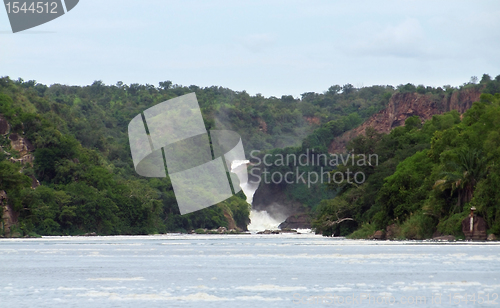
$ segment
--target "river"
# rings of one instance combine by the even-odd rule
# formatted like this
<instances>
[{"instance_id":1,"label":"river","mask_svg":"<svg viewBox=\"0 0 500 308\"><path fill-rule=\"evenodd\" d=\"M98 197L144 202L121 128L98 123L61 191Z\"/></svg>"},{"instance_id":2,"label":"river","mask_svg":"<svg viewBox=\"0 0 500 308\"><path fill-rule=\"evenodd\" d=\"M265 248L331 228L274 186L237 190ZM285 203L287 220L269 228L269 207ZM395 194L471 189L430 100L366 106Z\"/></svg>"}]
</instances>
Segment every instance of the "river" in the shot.
<instances>
[{"instance_id":1,"label":"river","mask_svg":"<svg viewBox=\"0 0 500 308\"><path fill-rule=\"evenodd\" d=\"M171 234L148 236L83 237L46 237L39 239L4 239L0 241L0 307L260 307L336 306L347 307L470 307L496 307L500 301L496 297L500 292L500 245L492 243L453 243L366 241L326 238L310 234L250 235L189 235ZM468 301L474 296L475 302ZM413 297L414 304L409 303Z\"/></svg>"}]
</instances>

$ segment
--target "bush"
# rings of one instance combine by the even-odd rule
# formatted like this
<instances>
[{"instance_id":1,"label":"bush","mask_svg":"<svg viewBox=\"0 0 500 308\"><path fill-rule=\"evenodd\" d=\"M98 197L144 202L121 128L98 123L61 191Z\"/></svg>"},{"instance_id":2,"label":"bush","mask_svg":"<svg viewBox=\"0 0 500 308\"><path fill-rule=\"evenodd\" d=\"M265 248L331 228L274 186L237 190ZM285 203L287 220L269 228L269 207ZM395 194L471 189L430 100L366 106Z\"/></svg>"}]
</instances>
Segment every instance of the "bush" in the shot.
<instances>
[{"instance_id":1,"label":"bush","mask_svg":"<svg viewBox=\"0 0 500 308\"><path fill-rule=\"evenodd\" d=\"M364 224L357 230L348 236L347 237L347 238L352 239L367 239L377 231L375 224L365 223L367 224Z\"/></svg>"},{"instance_id":2,"label":"bush","mask_svg":"<svg viewBox=\"0 0 500 308\"><path fill-rule=\"evenodd\" d=\"M469 213L468 209L461 213L457 213L442 221L438 224L437 228L440 233L447 235L453 235L460 238L464 238L464 233L463 235L461 224L463 219L465 219ZM468 207L463 207L466 208Z\"/></svg>"},{"instance_id":3,"label":"bush","mask_svg":"<svg viewBox=\"0 0 500 308\"><path fill-rule=\"evenodd\" d=\"M401 226L401 230L400 235L403 238L420 240L428 238L432 238L434 231L436 223L436 219L431 216L426 215L422 213L418 213L410 216Z\"/></svg>"}]
</instances>

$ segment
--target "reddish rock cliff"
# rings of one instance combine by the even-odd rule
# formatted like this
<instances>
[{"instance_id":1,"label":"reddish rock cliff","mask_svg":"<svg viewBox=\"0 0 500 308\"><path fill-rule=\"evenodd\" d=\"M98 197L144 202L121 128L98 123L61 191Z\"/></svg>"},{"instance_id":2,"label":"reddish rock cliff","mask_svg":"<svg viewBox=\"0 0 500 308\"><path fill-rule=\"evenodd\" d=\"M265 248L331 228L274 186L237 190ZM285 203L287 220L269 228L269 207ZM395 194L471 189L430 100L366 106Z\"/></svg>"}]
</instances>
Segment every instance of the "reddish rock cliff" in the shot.
<instances>
[{"instance_id":1,"label":"reddish rock cliff","mask_svg":"<svg viewBox=\"0 0 500 308\"><path fill-rule=\"evenodd\" d=\"M7 195L3 189L0 193L0 209L2 209L2 215L0 218L0 237L8 237L13 236L12 231L12 226L17 224L17 220L19 213L15 212L12 208L7 202Z\"/></svg>"},{"instance_id":2,"label":"reddish rock cliff","mask_svg":"<svg viewBox=\"0 0 500 308\"><path fill-rule=\"evenodd\" d=\"M13 163L19 162L22 164L33 163L34 159L34 157L30 152L34 151L34 146L26 139L15 133L11 133L9 137L9 138L11 142L11 148L19 152L19 154L21 157L17 159L12 157L11 156L10 161L15 162Z\"/></svg>"},{"instance_id":3,"label":"reddish rock cliff","mask_svg":"<svg viewBox=\"0 0 500 308\"><path fill-rule=\"evenodd\" d=\"M404 125L406 119L415 115L419 116L422 122L432 118L433 115L442 113L456 109L459 113L463 113L471 107L473 102L478 101L481 93L479 89L474 88L464 89L465 90L456 91L450 96L446 96L442 97L435 95L411 93L397 93L392 96L387 107L371 117L360 126L356 128L346 132L332 141L329 147L329 153L341 153L345 151L345 147L349 141L360 135L365 133L365 131L368 127L372 127L377 131L381 133L389 133L393 128Z\"/></svg>"}]
</instances>

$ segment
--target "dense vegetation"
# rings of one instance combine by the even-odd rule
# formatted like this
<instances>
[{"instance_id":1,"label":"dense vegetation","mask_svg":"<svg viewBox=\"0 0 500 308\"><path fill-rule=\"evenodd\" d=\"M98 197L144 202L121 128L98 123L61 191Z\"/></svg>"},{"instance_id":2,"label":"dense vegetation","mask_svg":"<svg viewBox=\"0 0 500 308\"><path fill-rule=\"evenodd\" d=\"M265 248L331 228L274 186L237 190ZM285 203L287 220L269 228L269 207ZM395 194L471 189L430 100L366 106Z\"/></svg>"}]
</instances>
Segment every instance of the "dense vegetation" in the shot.
<instances>
[{"instance_id":1,"label":"dense vegetation","mask_svg":"<svg viewBox=\"0 0 500 308\"><path fill-rule=\"evenodd\" d=\"M127 134L128 123L135 115L160 102L188 93L196 93L207 129L232 129L242 136L247 156L254 150L261 150L259 157L270 153L273 161L279 156L307 154L311 160L325 153L333 138L359 125L371 115L385 107L394 93L414 92L436 96L437 100L458 90L448 86L437 88L411 85L366 87L358 89L351 85L333 86L323 93L303 93L300 99L285 95L280 98L237 92L224 88L173 85L170 81L160 82L159 86L119 83L110 86L98 81L89 86L42 85L33 81L14 80L0 77L0 113L11 125L10 133L0 138L0 190L8 193L6 202L19 215L15 233L48 235L94 233L104 234L145 234L236 226L244 230L249 222L249 207L242 193L207 209L183 216L179 215L170 179L145 178L137 175L133 168ZM314 227L325 235L346 235L355 231L353 237L363 237L391 225L395 226L399 237L426 238L436 232L460 235L460 222L471 205L477 206L479 214L487 220L491 232L500 234L500 221L498 164L500 147L499 127L500 117L500 75L493 80L485 74L479 85L468 83L461 87L480 87L484 94L462 118L456 111L437 116L424 123L415 117L407 119L406 125L383 135L372 130L352 141L347 148L358 154L378 154L379 166L356 166L353 171L362 171L367 176L365 184L329 183L330 192L321 183L311 186L306 183L280 184L287 197L304 205L304 209L317 214ZM22 156L11 147L11 134L18 134L33 144L35 160L31 163L12 162ZM320 172L321 167L336 172L345 171L341 165L337 169L321 164L298 167L300 172ZM283 174L294 170L296 165L274 165L268 167L269 172L277 171ZM34 178L42 184L33 190Z\"/></svg>"},{"instance_id":2,"label":"dense vegetation","mask_svg":"<svg viewBox=\"0 0 500 308\"><path fill-rule=\"evenodd\" d=\"M243 230L249 222L249 208L242 194L194 214L179 215L170 179L151 179L138 176L134 171L127 136L128 123L135 115L160 102L195 91L199 102L207 129L232 129L241 134L247 152L256 149L265 150L297 144L316 127L332 121L347 122L339 129L346 130L362 122L364 118L384 107L394 88L377 86L357 89L351 85L333 86L324 94L304 93L301 99L288 96L266 98L258 94L254 96L220 87L200 88L196 86L173 85L170 81L160 82L159 86L119 83L109 86L99 81L84 87L54 84L49 87L34 81L14 80L5 77L0 79L0 112L12 127L10 134L0 137L0 191L4 190L14 211L19 214L16 233L23 234L55 235L94 232L101 234L144 234L205 228L229 227L232 221ZM35 161L24 164L9 161L10 157L20 158L20 154L12 149L9 136L16 133L33 144ZM33 177L42 184L35 189L30 188Z\"/></svg>"},{"instance_id":3,"label":"dense vegetation","mask_svg":"<svg viewBox=\"0 0 500 308\"><path fill-rule=\"evenodd\" d=\"M275 186L270 191L279 191L286 196L286 202L303 205L300 210L324 217L321 223L317 224L318 232L324 232L322 225L331 223L332 216L324 215L321 211L317 213L318 207L332 201L339 191L343 191L350 186L340 185L332 185L329 190L320 180L315 183L315 174L321 174L327 171L338 172L337 168L325 162L324 158L333 139L360 125L367 117L361 117L362 112L354 112L321 124L312 133L302 140L301 144L293 147L279 148L259 153L258 159L254 160L256 173L268 172L266 185ZM486 74L479 85L472 81L457 88L447 85L443 87L426 87L422 85L416 86L412 84L401 84L395 88L389 87L376 87L357 89L350 88L345 95L350 96L367 97L373 106L386 106L393 93L416 93L424 95L434 103L441 110L445 110L445 105L455 91L461 91L470 88L483 89L486 93L495 91L496 84L490 80ZM315 164L310 163L306 166L293 162L284 166L280 163L267 166L263 165L263 158L266 154L268 157L267 162L280 162L280 157L308 155L309 162L320 162ZM301 179L292 184L285 181L275 184L271 178L275 172L279 180L278 174L284 175L288 172L296 174L305 174L306 178L305 183ZM357 225L355 221L342 224L342 233L339 228L335 234L349 234ZM387 155L394 155L395 148L382 150L387 152L382 153L380 148L375 154L379 155L382 163L388 159ZM348 148L353 152L348 154L374 154L365 149L349 145ZM367 168L349 169L355 173L360 171L369 177L373 171L371 167ZM377 176L388 176L395 171L395 166L374 177L371 181L378 181ZM400 160L416 152L408 151L391 160ZM333 234L333 229L329 226L323 234L328 235ZM368 135L372 138L371 134L376 134L373 130L369 130ZM307 181L307 176L310 172L312 181ZM378 191L379 186L369 186ZM363 210L368 210L371 205L367 205ZM414 125L420 120L413 119ZM429 132L429 141L433 132ZM373 197L371 193L367 200ZM322 177L327 181L327 176ZM344 155L344 159L348 158Z\"/></svg>"},{"instance_id":4,"label":"dense vegetation","mask_svg":"<svg viewBox=\"0 0 500 308\"><path fill-rule=\"evenodd\" d=\"M346 235L358 229L351 237L366 237L373 234L375 230L384 230L390 225L395 237L418 239L429 238L436 232L442 234L449 234L462 237L461 222L468 214L471 206L475 206L478 214L486 219L489 228L488 233L500 234L500 179L499 175L500 157L500 75L493 80L488 75L484 75L480 84L483 90L480 101L475 103L462 117L455 111L436 116L422 125L418 117L408 118L404 127L398 127L386 135L379 134L372 130L350 142L347 149L353 149L356 154L377 154L381 163L377 166L362 166L357 168L368 175L366 183L357 185L331 183L330 187L339 192L335 199L323 200L318 208L317 218L314 224L318 231L326 235L338 234ZM344 218L352 218L339 224L334 223Z\"/></svg>"}]
</instances>

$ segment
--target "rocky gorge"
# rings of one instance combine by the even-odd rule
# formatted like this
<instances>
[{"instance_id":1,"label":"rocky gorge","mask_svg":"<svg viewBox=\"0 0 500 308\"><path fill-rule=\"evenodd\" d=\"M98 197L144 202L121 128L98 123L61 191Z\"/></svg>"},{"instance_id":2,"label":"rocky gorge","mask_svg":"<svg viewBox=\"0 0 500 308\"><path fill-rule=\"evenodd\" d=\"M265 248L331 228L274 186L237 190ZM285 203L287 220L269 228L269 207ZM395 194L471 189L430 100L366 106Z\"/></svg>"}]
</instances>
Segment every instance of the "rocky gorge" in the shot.
<instances>
[{"instance_id":1,"label":"rocky gorge","mask_svg":"<svg viewBox=\"0 0 500 308\"><path fill-rule=\"evenodd\" d=\"M345 132L336 138L332 138L328 148L329 154L341 154L347 152L346 145L353 139L364 134L369 127L373 128L376 132L386 134L397 127L404 126L406 119L413 116L418 116L422 123L436 115L455 110L462 114L470 108L474 102L479 100L481 93L480 87L470 87L447 93L437 94L401 93L397 92L392 95L387 106L357 127ZM262 211L267 211L272 217L285 216L286 220L282 223L282 227L301 228L310 228L311 224L310 215L310 209L302 203L296 199L290 198L286 183L261 183L254 196L253 208Z\"/></svg>"}]
</instances>

